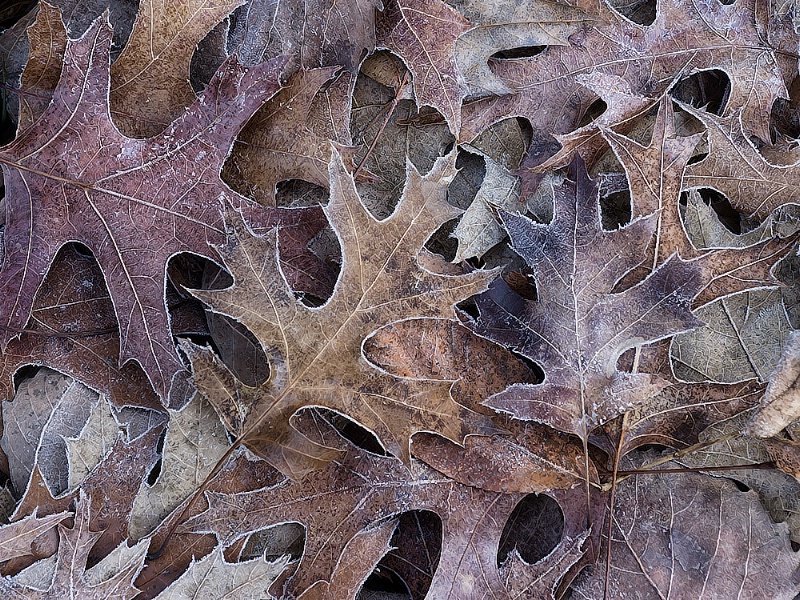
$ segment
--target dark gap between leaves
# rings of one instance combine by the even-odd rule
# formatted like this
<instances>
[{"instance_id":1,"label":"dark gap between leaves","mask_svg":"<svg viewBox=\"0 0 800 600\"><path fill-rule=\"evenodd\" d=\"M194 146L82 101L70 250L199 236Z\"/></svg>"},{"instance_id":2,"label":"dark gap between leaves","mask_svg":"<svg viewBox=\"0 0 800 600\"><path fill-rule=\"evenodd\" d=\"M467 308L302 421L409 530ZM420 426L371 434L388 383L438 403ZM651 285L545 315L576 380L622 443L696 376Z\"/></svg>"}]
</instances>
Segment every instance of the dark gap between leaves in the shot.
<instances>
[{"instance_id":1,"label":"dark gap between leaves","mask_svg":"<svg viewBox=\"0 0 800 600\"><path fill-rule=\"evenodd\" d=\"M718 69L712 69L699 72L680 80L672 89L670 93L674 99L691 105L699 109L718 115L722 114L730 96L731 90L731 81L726 73Z\"/></svg>"},{"instance_id":2,"label":"dark gap between leaves","mask_svg":"<svg viewBox=\"0 0 800 600\"><path fill-rule=\"evenodd\" d=\"M522 559L529 564L537 563L548 555L561 541L564 531L564 514L556 500L544 494L529 494L523 498L515 508L505 525L501 537L497 557L497 566L501 567L515 548Z\"/></svg>"},{"instance_id":3,"label":"dark gap between leaves","mask_svg":"<svg viewBox=\"0 0 800 600\"><path fill-rule=\"evenodd\" d=\"M359 600L375 597L364 592L382 592L395 595L391 600L400 600L404 598L421 599L426 597L438 565L441 553L443 534L442 521L436 513L424 510L404 512L399 517L398 525L390 543L394 548L383 557L365 583L358 596Z\"/></svg>"},{"instance_id":4,"label":"dark gap between leaves","mask_svg":"<svg viewBox=\"0 0 800 600\"><path fill-rule=\"evenodd\" d=\"M615 10L630 20L640 25L647 26L651 25L655 21L657 14L657 4L656 0L610 0L609 3Z\"/></svg>"},{"instance_id":5,"label":"dark gap between leaves","mask_svg":"<svg viewBox=\"0 0 800 600\"><path fill-rule=\"evenodd\" d=\"M146 477L147 485L152 487L156 483L161 472L163 461L163 452L167 429L165 427L158 439L156 451L159 455L158 459Z\"/></svg>"},{"instance_id":6,"label":"dark gap between leaves","mask_svg":"<svg viewBox=\"0 0 800 600\"><path fill-rule=\"evenodd\" d=\"M604 113L608 109L607 103L600 98L598 98L586 109L579 122L578 126L579 128L587 125L594 121Z\"/></svg>"},{"instance_id":7,"label":"dark gap between leaves","mask_svg":"<svg viewBox=\"0 0 800 600\"><path fill-rule=\"evenodd\" d=\"M734 234L741 235L743 231L742 222L742 215L732 207L728 198L716 190L709 188L700 188L697 191L705 203L714 210L717 216L724 227ZM680 201L683 206L687 205L688 193L685 191L681 193Z\"/></svg>"}]
</instances>

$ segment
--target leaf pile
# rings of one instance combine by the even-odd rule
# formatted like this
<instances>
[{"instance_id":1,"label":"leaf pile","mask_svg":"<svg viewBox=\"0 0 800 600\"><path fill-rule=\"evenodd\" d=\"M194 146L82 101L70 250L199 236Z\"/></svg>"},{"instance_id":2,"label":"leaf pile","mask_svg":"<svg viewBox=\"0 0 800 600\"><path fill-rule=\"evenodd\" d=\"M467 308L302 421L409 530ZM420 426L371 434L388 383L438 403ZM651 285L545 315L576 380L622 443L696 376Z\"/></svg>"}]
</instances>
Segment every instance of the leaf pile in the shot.
<instances>
[{"instance_id":1,"label":"leaf pile","mask_svg":"<svg viewBox=\"0 0 800 600\"><path fill-rule=\"evenodd\" d=\"M698 2L411 0L270 3L259 0L183 0L175 2L40 0L0 9L2 218L0 321L1 461L0 587L8 597L361 599L795 597L800 591L800 428L800 287L800 101L795 8L785 4Z\"/></svg>"}]
</instances>

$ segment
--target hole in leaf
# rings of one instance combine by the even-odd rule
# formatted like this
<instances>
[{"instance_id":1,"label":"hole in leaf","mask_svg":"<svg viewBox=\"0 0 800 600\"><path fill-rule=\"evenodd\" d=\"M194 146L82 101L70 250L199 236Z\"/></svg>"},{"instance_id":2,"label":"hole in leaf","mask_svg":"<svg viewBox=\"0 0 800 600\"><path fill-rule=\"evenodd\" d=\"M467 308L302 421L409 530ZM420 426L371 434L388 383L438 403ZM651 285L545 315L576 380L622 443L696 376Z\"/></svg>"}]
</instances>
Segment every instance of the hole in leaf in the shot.
<instances>
[{"instance_id":1,"label":"hole in leaf","mask_svg":"<svg viewBox=\"0 0 800 600\"><path fill-rule=\"evenodd\" d=\"M628 189L615 192L600 197L601 220L603 229L607 231L611 231L630 223L632 216L632 210L630 193Z\"/></svg>"},{"instance_id":2,"label":"hole in leaf","mask_svg":"<svg viewBox=\"0 0 800 600\"><path fill-rule=\"evenodd\" d=\"M726 5L732 5L734 4L736 0L719 0L721 4Z\"/></svg>"},{"instance_id":3,"label":"hole in leaf","mask_svg":"<svg viewBox=\"0 0 800 600\"><path fill-rule=\"evenodd\" d=\"M725 72L717 69L712 69L699 72L680 80L671 91L671 96L677 100L714 114L721 115L729 98L731 90L731 80Z\"/></svg>"},{"instance_id":4,"label":"hole in leaf","mask_svg":"<svg viewBox=\"0 0 800 600\"><path fill-rule=\"evenodd\" d=\"M398 526L392 538L391 545L395 548L382 558L376 568L365 583L359 596L361 600L376 598L363 592L367 591L398 594L391 600L405 598L421 599L426 597L441 555L443 529L441 520L438 515L430 511L418 510L400 514Z\"/></svg>"},{"instance_id":5,"label":"hole in leaf","mask_svg":"<svg viewBox=\"0 0 800 600\"><path fill-rule=\"evenodd\" d=\"M739 491L744 492L749 492L751 488L747 485L744 483L740 481L735 479L731 479L731 480L735 485Z\"/></svg>"},{"instance_id":6,"label":"hole in leaf","mask_svg":"<svg viewBox=\"0 0 800 600\"><path fill-rule=\"evenodd\" d=\"M513 291L526 300L537 301L537 291L534 277L530 274L525 273L521 271L512 271L503 276L506 283Z\"/></svg>"},{"instance_id":7,"label":"hole in leaf","mask_svg":"<svg viewBox=\"0 0 800 600\"><path fill-rule=\"evenodd\" d=\"M413 600L413 596L402 578L392 570L384 566L379 563L364 583L356 598L359 600L372 600L377 597L382 598L389 598L392 600Z\"/></svg>"},{"instance_id":8,"label":"hole in leaf","mask_svg":"<svg viewBox=\"0 0 800 600\"><path fill-rule=\"evenodd\" d=\"M350 418L337 412L327 409L319 407L315 407L312 412L314 420L319 419L335 430L343 437L356 446L371 453L383 456L389 455L374 434ZM320 443L325 443L324 438Z\"/></svg>"},{"instance_id":9,"label":"hole in leaf","mask_svg":"<svg viewBox=\"0 0 800 600\"><path fill-rule=\"evenodd\" d=\"M563 536L564 528L564 515L558 503L552 498L546 495L529 494L518 504L508 519L501 536L497 557L497 563L498 567L504 563L512 551L516 549L524 561L530 564L538 562L549 554L560 542Z\"/></svg>"},{"instance_id":10,"label":"hole in leaf","mask_svg":"<svg viewBox=\"0 0 800 600\"><path fill-rule=\"evenodd\" d=\"M291 179L280 181L276 186L276 205L279 207L307 207L327 204L329 197L328 190L322 187L301 179Z\"/></svg>"},{"instance_id":11,"label":"hole in leaf","mask_svg":"<svg viewBox=\"0 0 800 600\"><path fill-rule=\"evenodd\" d=\"M796 552L800 551L800 543L796 542L793 540L791 540L790 543L791 547L794 552Z\"/></svg>"},{"instance_id":12,"label":"hole in leaf","mask_svg":"<svg viewBox=\"0 0 800 600\"><path fill-rule=\"evenodd\" d=\"M452 262L455 258L458 245L457 239L452 235L461 217L446 222L433 234L425 244L425 248L431 252L441 255L447 262Z\"/></svg>"},{"instance_id":13,"label":"hole in leaf","mask_svg":"<svg viewBox=\"0 0 800 600\"><path fill-rule=\"evenodd\" d=\"M789 87L789 99L777 98L773 104L771 112L770 121L773 140L773 144L776 140L776 134L781 134L791 138L800 138L800 77L796 77Z\"/></svg>"},{"instance_id":14,"label":"hole in leaf","mask_svg":"<svg viewBox=\"0 0 800 600\"><path fill-rule=\"evenodd\" d=\"M607 103L600 98L598 98L585 111L579 122L579 128L587 125L595 120L607 110Z\"/></svg>"},{"instance_id":15,"label":"hole in leaf","mask_svg":"<svg viewBox=\"0 0 800 600\"><path fill-rule=\"evenodd\" d=\"M13 383L15 392L17 392L21 384L26 381L35 377L38 372L42 367L38 365L25 365L16 371L13 376Z\"/></svg>"},{"instance_id":16,"label":"hole in leaf","mask_svg":"<svg viewBox=\"0 0 800 600\"><path fill-rule=\"evenodd\" d=\"M525 46L502 50L491 55L489 60L510 60L523 58L527 58L539 55L547 49L548 45L538 45L536 46Z\"/></svg>"},{"instance_id":17,"label":"hole in leaf","mask_svg":"<svg viewBox=\"0 0 800 600\"><path fill-rule=\"evenodd\" d=\"M743 231L742 222L742 215L735 210L725 196L716 190L708 188L701 188L697 190L704 202L714 210L723 226L736 235L740 235ZM681 204L685 206L687 202L688 192L682 192L680 200Z\"/></svg>"},{"instance_id":18,"label":"hole in leaf","mask_svg":"<svg viewBox=\"0 0 800 600\"><path fill-rule=\"evenodd\" d=\"M147 476L147 485L152 487L156 482L161 472L163 460L163 452L167 429L165 427L158 439L156 452L159 454L159 457Z\"/></svg>"},{"instance_id":19,"label":"hole in leaf","mask_svg":"<svg viewBox=\"0 0 800 600\"><path fill-rule=\"evenodd\" d=\"M657 4L656 0L610 0L611 6L621 14L635 23L645 26L649 26L655 21Z\"/></svg>"}]
</instances>

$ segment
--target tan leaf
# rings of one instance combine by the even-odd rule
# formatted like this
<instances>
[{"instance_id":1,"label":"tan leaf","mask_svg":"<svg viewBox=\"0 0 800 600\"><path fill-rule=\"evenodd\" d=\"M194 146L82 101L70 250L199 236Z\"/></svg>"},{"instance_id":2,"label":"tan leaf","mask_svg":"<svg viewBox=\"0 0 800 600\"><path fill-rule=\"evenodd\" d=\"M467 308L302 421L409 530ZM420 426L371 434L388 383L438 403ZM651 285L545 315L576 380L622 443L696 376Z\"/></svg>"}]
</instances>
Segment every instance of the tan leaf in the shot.
<instances>
[{"instance_id":1,"label":"tan leaf","mask_svg":"<svg viewBox=\"0 0 800 600\"><path fill-rule=\"evenodd\" d=\"M459 442L464 435L493 429L484 419L452 401L448 382L402 380L376 370L362 358L361 342L380 325L419 316L447 318L453 314L453 304L483 289L495 273L477 272L461 276L439 274L421 266L416 258L428 237L443 223L458 213L444 201L447 184L452 180L454 155L439 160L425 178L410 165L403 198L390 218L377 222L364 207L337 152L330 163L331 200L324 210L342 246L342 272L330 301L316 310L299 303L286 285L276 263L275 234L257 239L243 229L241 223L233 223L227 247L219 249L236 283L228 290L195 292L214 309L241 321L261 343L271 358L271 379L256 390L240 386L223 393L246 402L248 417L238 432L249 448L294 479L331 460L337 454L317 446L296 432L289 422L293 414L305 406L316 405L340 411L375 432L388 450L407 461L409 436L418 429L433 430ZM204 392L203 379L225 382L229 375L203 375L199 365L194 369Z\"/></svg>"}]
</instances>

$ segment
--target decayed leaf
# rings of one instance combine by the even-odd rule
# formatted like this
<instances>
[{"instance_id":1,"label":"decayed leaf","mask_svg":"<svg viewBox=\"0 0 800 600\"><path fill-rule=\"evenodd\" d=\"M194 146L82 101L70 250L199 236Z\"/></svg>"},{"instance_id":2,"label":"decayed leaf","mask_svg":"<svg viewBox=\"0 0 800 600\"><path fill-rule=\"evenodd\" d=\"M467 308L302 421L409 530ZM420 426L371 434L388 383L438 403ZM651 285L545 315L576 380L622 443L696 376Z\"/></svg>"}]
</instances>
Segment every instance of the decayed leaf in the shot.
<instances>
[{"instance_id":1,"label":"decayed leaf","mask_svg":"<svg viewBox=\"0 0 800 600\"><path fill-rule=\"evenodd\" d=\"M568 46L551 46L546 52L528 59L499 61L493 65L495 74L518 92L514 95L492 98L465 105L461 138L469 141L489 124L510 116L523 116L529 119L534 129L549 133L567 133L577 126L580 118L596 97L575 78L582 73L602 73L621 77L629 82L631 92L655 99L680 78L699 70L716 69L724 71L732 81L731 92L724 112L727 116L743 108L748 129L763 140L769 140L769 115L774 99L788 95L773 49L763 44L753 0L732 6L709 2L700 3L683 0L663 0L658 3L655 21L646 27L634 23L609 7L607 2L579 2L578 6L595 20L593 25L570 37Z\"/></svg>"},{"instance_id":2,"label":"decayed leaf","mask_svg":"<svg viewBox=\"0 0 800 600\"><path fill-rule=\"evenodd\" d=\"M375 527L364 530L355 535L347 544L342 553L342 557L359 557L359 560L340 560L332 574L330 582L317 582L307 589L299 596L297 600L338 600L346 598L354 598L379 561L391 548L390 542L397 526L397 519L391 519Z\"/></svg>"},{"instance_id":3,"label":"decayed leaf","mask_svg":"<svg viewBox=\"0 0 800 600\"><path fill-rule=\"evenodd\" d=\"M133 504L129 529L132 539L138 539L151 532L173 509L179 505L201 484L217 461L229 447L224 429L212 407L200 395L196 395L181 411L170 411L170 418L162 452L163 456L160 475L154 484L143 483Z\"/></svg>"},{"instance_id":4,"label":"decayed leaf","mask_svg":"<svg viewBox=\"0 0 800 600\"><path fill-rule=\"evenodd\" d=\"M214 258L208 242L222 240L222 207L225 203L249 211L260 226L274 224L279 218L229 190L219 179L219 170L237 130L277 88L281 61L248 70L229 60L190 109L160 136L139 141L122 136L110 121L108 102L110 26L99 19L80 40L68 42L63 70L53 101L37 123L0 151L7 193L6 202L5 256L0 282L5 292L1 308L4 346L27 322L33 300L49 265L65 242L78 239L92 250L103 271L121 328L120 361L133 358L141 364L160 396L165 399L174 374L183 369L172 343L164 300L165 266L170 257L183 250ZM85 149L78 154L71 151L76 145Z\"/></svg>"},{"instance_id":5,"label":"decayed leaf","mask_svg":"<svg viewBox=\"0 0 800 600\"><path fill-rule=\"evenodd\" d=\"M697 310L695 314L709 324L694 331L676 336L672 342L673 369L677 377L685 381L711 381L731 383L757 378L763 382L768 381L781 355L791 329L780 292L776 290L758 290L729 296Z\"/></svg>"},{"instance_id":6,"label":"decayed leaf","mask_svg":"<svg viewBox=\"0 0 800 600\"><path fill-rule=\"evenodd\" d=\"M355 74L364 55L375 50L375 25L376 11L384 9L381 0L360 0L344 3L338 3L331 0L319 0L312 2L274 2L270 0L253 0L235 13L234 25L229 38L229 50L240 55L245 64L253 64L282 55L289 56L289 68L291 72L301 69L311 69L338 65Z\"/></svg>"},{"instance_id":7,"label":"decayed leaf","mask_svg":"<svg viewBox=\"0 0 800 600\"><path fill-rule=\"evenodd\" d=\"M48 369L41 369L34 377L22 383L13 401L4 403L3 412L3 435L0 444L9 459L12 482L19 496L25 491L35 464L51 490L57 496L68 489L69 473L65 437L77 437L80 433L100 399L97 393L72 378Z\"/></svg>"},{"instance_id":8,"label":"decayed leaf","mask_svg":"<svg viewBox=\"0 0 800 600\"><path fill-rule=\"evenodd\" d=\"M49 532L59 523L69 516L67 511L40 517L35 514L10 524L0 527L0 560L4 561L22 555L33 554L32 546L40 536Z\"/></svg>"},{"instance_id":9,"label":"decayed leaf","mask_svg":"<svg viewBox=\"0 0 800 600\"><path fill-rule=\"evenodd\" d=\"M63 436L66 448L69 476L68 489L75 489L102 460L111 450L117 441L122 435L121 427L114 417L107 401L101 397L94 407L85 425L78 436L72 437Z\"/></svg>"},{"instance_id":10,"label":"decayed leaf","mask_svg":"<svg viewBox=\"0 0 800 600\"><path fill-rule=\"evenodd\" d=\"M792 442L778 438L760 439L742 433L752 416L753 411L746 411L729 419L720 421L709 426L698 438L704 444L704 448L680 458L680 462L694 468L755 465L775 461L779 468L763 469L739 469L722 474L743 484L757 493L760 500L774 522L788 525L790 538L796 542L800 539L800 484L794 477L789 449L793 449Z\"/></svg>"},{"instance_id":11,"label":"decayed leaf","mask_svg":"<svg viewBox=\"0 0 800 600\"><path fill-rule=\"evenodd\" d=\"M214 532L224 546L249 533L284 521L302 522L306 529L305 551L297 571L287 584L286 595L302 591L318 580L332 582L336 565L362 560L362 556L344 555L346 545L360 530L382 520L412 510L429 510L441 516L443 531L441 556L427 597L446 599L482 597L510 598L497 567L497 550L503 526L522 495L499 494L461 485L412 460L410 468L394 457L376 455L347 444L328 427L317 422L315 429L323 444L341 447L344 452L325 469L313 473L301 482L286 481L269 488L238 494L206 493L210 508L181 527L189 531ZM585 529L584 511L581 504L582 490L578 489L565 494L560 500L565 522L563 544L570 545ZM529 580L549 574L548 584L538 588L546 598L562 575L560 571L554 574L551 561L562 562L561 548L556 548L552 555L535 565L518 565ZM303 431L313 436L310 426Z\"/></svg>"},{"instance_id":12,"label":"decayed leaf","mask_svg":"<svg viewBox=\"0 0 800 600\"><path fill-rule=\"evenodd\" d=\"M10 342L0 357L0 396L9 399L14 395L13 376L24 365L42 365L59 371L89 385L98 392L106 396L114 407L135 406L157 410L162 408L158 398L152 391L142 370L137 364L130 362L121 367L107 357L119 355L119 333L111 302L101 271L93 257L78 252L74 246L69 245L58 253L35 299L31 316L24 333Z\"/></svg>"},{"instance_id":13,"label":"decayed leaf","mask_svg":"<svg viewBox=\"0 0 800 600\"><path fill-rule=\"evenodd\" d=\"M190 61L196 46L216 24L244 1L242 0L191 0L176 2L165 0L151 0L142 2L127 45L111 68L111 91L109 96L115 124L125 136L136 138L146 138L160 133L195 100L195 94L189 81Z\"/></svg>"},{"instance_id":14,"label":"decayed leaf","mask_svg":"<svg viewBox=\"0 0 800 600\"><path fill-rule=\"evenodd\" d=\"M505 213L502 217L515 249L533 269L537 284L537 302L526 301L501 282L495 282L493 291L477 300L480 317L470 325L475 331L509 347L537 362L545 371L545 381L538 385L516 384L487 400L486 404L524 419L543 422L561 430L585 437L590 429L641 403L668 384L658 376L617 371L617 359L627 349L694 328L702 323L691 314L690 301L703 286L701 271L674 255L637 286L611 295L616 282L641 262L656 225L654 216L637 219L617 231L602 230L598 201L598 186L588 178L583 162L576 158L570 169L571 179L556 190L554 218L551 224L537 224L521 216Z\"/></svg>"},{"instance_id":15,"label":"decayed leaf","mask_svg":"<svg viewBox=\"0 0 800 600\"><path fill-rule=\"evenodd\" d=\"M236 600L259 600L272 597L268 592L269 587L285 568L287 563L286 558L271 562L261 558L243 562L230 563L225 560L222 547L218 547L214 552L192 563L179 579L173 583L156 597L159 600L182 600L188 598L214 598Z\"/></svg>"},{"instance_id":16,"label":"decayed leaf","mask_svg":"<svg viewBox=\"0 0 800 600\"><path fill-rule=\"evenodd\" d=\"M17 520L38 510L40 515L67 510L82 492L91 497L92 529L99 530L99 536L90 551L90 558L96 560L106 555L128 538L128 522L135 495L142 481L154 466L158 457L156 452L157 442L163 430L163 426L157 426L136 440L129 441L121 437L102 461L83 481L80 488L54 498L44 481L37 466L33 470L30 483L12 518Z\"/></svg>"},{"instance_id":17,"label":"decayed leaf","mask_svg":"<svg viewBox=\"0 0 800 600\"><path fill-rule=\"evenodd\" d=\"M675 379L670 354L670 340L666 339L654 344L638 348L620 361L620 369L633 370L633 364L627 364L627 358L637 361L638 371L658 375L670 383L640 406L626 412L624 432L618 427L611 430L623 436L623 440L616 439L610 444L606 434L610 431L597 431L591 438L594 443L612 455L624 456L634 449L646 444L657 444L678 450L682 450L699 442L700 437L709 426L750 410L757 405L763 395L765 386L752 379L743 383L727 384L708 382L685 383Z\"/></svg>"},{"instance_id":18,"label":"decayed leaf","mask_svg":"<svg viewBox=\"0 0 800 600\"><path fill-rule=\"evenodd\" d=\"M309 115L313 102L321 87L336 75L339 67L328 67L299 72L289 79L285 87L264 105L245 126L234 145L230 158L224 165L223 177L237 189L267 206L275 206L275 188L280 181L291 179L301 179L322 187L328 187L327 167L330 157L330 142L327 135L321 135L309 127ZM343 149L351 162L354 149ZM342 138L341 143L346 144L350 141Z\"/></svg>"},{"instance_id":19,"label":"decayed leaf","mask_svg":"<svg viewBox=\"0 0 800 600\"><path fill-rule=\"evenodd\" d=\"M779 206L791 203L800 204L800 189L798 185L798 168L797 164L777 165L769 163L754 146L743 130L746 117L740 111L721 117L687 106L683 107L707 127L710 148L708 157L686 168L684 186L688 188L712 188L724 193L734 208L748 217L763 221Z\"/></svg>"},{"instance_id":20,"label":"decayed leaf","mask_svg":"<svg viewBox=\"0 0 800 600\"><path fill-rule=\"evenodd\" d=\"M769 437L776 434L790 423L800 416L800 386L798 386L798 375L800 371L800 332L794 330L789 336L781 358L770 377L770 383L764 396L761 407L754 417L749 427L751 432L758 437Z\"/></svg>"},{"instance_id":21,"label":"decayed leaf","mask_svg":"<svg viewBox=\"0 0 800 600\"><path fill-rule=\"evenodd\" d=\"M431 106L442 114L452 133L458 138L461 125L461 102L469 91L455 61L456 42L459 36L471 28L471 24L458 12L440 0L389 0L378 24L378 46L385 47L399 55L412 73L416 100L419 106Z\"/></svg>"},{"instance_id":22,"label":"decayed leaf","mask_svg":"<svg viewBox=\"0 0 800 600\"><path fill-rule=\"evenodd\" d=\"M617 484L609 576L607 582L602 562L573 585L573 598L590 599L602 598L605 590L609 597L661 599L694 598L793 598L800 587L792 580L800 559L791 548L785 525L773 523L754 492L740 492L730 480L690 473L686 474L641 475Z\"/></svg>"},{"instance_id":23,"label":"decayed leaf","mask_svg":"<svg viewBox=\"0 0 800 600\"><path fill-rule=\"evenodd\" d=\"M603 135L609 143L626 171L631 191L632 211L634 216L657 214L658 233L640 269L629 276L624 283L632 283L677 252L685 260L693 259L696 266L704 271L704 276L708 284L696 297L695 304L702 305L720 297L749 289L775 284L771 271L775 264L793 245L793 239L768 241L744 247L743 240L732 248L720 248L713 252L695 248L686 233L681 216L679 200L684 169L699 139L699 134L680 138L676 135L671 98L664 98L661 103L650 143L645 146L610 129L603 130Z\"/></svg>"},{"instance_id":24,"label":"decayed leaf","mask_svg":"<svg viewBox=\"0 0 800 600\"><path fill-rule=\"evenodd\" d=\"M490 57L501 50L535 46L568 45L567 37L592 20L581 9L542 0L487 2L475 0L452 0L448 3L455 7L475 26L456 40L456 61L460 72L469 86L471 94L480 95L488 93L500 95L511 93L511 89L493 73L489 65Z\"/></svg>"},{"instance_id":25,"label":"decayed leaf","mask_svg":"<svg viewBox=\"0 0 800 600\"><path fill-rule=\"evenodd\" d=\"M454 154L439 160L424 178L410 164L404 194L392 217L377 222L363 206L340 156L335 151L330 166L331 200L324 210L342 246L341 274L331 299L319 309L310 309L295 299L278 269L274 233L258 239L234 223L227 246L219 250L236 283L228 290L195 292L214 309L241 321L259 340L271 358L271 379L256 390L236 385L229 374L220 372L218 364L197 350L193 354L195 381L221 414L243 415L233 430L253 451L290 477L297 478L331 460L336 453L313 444L290 425L291 415L305 406L320 406L340 411L375 432L388 451L407 460L409 437L416 430L434 431L459 442L467 434L493 430L486 420L453 402L447 382L402 380L377 370L362 358L362 341L380 325L417 316L444 317L453 315L453 304L485 288L494 273L478 272L466 275L442 275L429 270L440 266L430 253L419 254L428 237L457 212L444 201L446 187L454 174Z\"/></svg>"},{"instance_id":26,"label":"decayed leaf","mask_svg":"<svg viewBox=\"0 0 800 600\"><path fill-rule=\"evenodd\" d=\"M83 493L77 503L74 526L70 529L59 524L59 546L57 563L52 581L43 581L40 589L20 584L11 579L5 578L0 579L0 588L9 598L32 599L57 599L73 597L102 600L110 598L131 599L140 592L133 586L133 580L142 568L145 548L141 548L138 554L138 560L130 560L114 573L103 573L110 576L98 582L90 582L84 572L89 552L102 533L90 530L91 514L91 502Z\"/></svg>"},{"instance_id":27,"label":"decayed leaf","mask_svg":"<svg viewBox=\"0 0 800 600\"><path fill-rule=\"evenodd\" d=\"M480 258L490 249L505 238L505 232L492 213L496 209L520 213L525 211L525 202L520 202L519 191L519 180L501 165L486 155L474 149L467 151L474 151L485 159L485 173L483 181L472 203L461 218L454 233L459 242L454 262L459 262L467 258L476 257Z\"/></svg>"}]
</instances>

